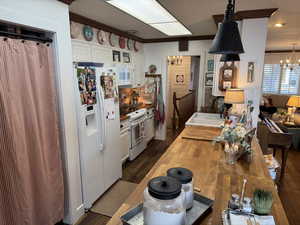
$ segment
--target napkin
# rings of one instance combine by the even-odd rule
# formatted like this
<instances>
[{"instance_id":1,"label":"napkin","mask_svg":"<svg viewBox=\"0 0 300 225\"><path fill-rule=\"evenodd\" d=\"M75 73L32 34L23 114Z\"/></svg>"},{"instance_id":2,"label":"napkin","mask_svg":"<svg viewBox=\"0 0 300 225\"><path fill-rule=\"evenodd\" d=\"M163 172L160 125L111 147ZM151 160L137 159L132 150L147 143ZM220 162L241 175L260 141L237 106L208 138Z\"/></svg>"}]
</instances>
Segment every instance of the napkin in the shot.
<instances>
[{"instance_id":1,"label":"napkin","mask_svg":"<svg viewBox=\"0 0 300 225\"><path fill-rule=\"evenodd\" d=\"M254 220L253 216L242 215L238 215L231 213L230 214L230 223L228 220L226 211L223 211L222 216L223 221L223 225L248 225L247 222L248 219L251 219L252 224L255 225L255 221L257 222L261 225L276 225L273 216L259 216L255 215L255 220Z\"/></svg>"}]
</instances>

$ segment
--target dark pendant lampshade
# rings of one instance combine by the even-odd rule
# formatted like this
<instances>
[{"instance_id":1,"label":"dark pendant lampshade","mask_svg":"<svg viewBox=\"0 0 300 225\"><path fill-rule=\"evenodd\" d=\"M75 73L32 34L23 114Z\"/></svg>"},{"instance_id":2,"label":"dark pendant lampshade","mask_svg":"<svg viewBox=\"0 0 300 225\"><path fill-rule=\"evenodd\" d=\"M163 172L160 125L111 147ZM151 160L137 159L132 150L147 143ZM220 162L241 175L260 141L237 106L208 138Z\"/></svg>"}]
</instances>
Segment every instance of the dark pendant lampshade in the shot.
<instances>
[{"instance_id":1,"label":"dark pendant lampshade","mask_svg":"<svg viewBox=\"0 0 300 225\"><path fill-rule=\"evenodd\" d=\"M240 61L240 58L238 54L223 54L220 60L222 62L229 62Z\"/></svg>"},{"instance_id":2,"label":"dark pendant lampshade","mask_svg":"<svg viewBox=\"0 0 300 225\"><path fill-rule=\"evenodd\" d=\"M242 44L240 35L237 22L234 21L234 6L235 2L233 3L232 4L232 0L229 0L228 3L223 22L220 24L216 35L213 41L212 46L209 51L209 53L216 54L239 54L244 53L244 49Z\"/></svg>"}]
</instances>

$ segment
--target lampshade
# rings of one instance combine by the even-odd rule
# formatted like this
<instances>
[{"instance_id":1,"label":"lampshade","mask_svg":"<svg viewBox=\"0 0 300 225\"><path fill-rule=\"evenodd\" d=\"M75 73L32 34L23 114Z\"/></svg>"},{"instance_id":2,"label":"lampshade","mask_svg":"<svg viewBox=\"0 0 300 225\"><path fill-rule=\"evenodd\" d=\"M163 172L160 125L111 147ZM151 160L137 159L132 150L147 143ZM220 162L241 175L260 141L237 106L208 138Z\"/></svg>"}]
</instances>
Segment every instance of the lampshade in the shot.
<instances>
[{"instance_id":1,"label":"lampshade","mask_svg":"<svg viewBox=\"0 0 300 225\"><path fill-rule=\"evenodd\" d=\"M294 107L300 107L300 96L291 96L288 101L287 104L287 106Z\"/></svg>"},{"instance_id":2,"label":"lampshade","mask_svg":"<svg viewBox=\"0 0 300 225\"><path fill-rule=\"evenodd\" d=\"M212 46L209 51L209 53L216 54L237 54L244 53L244 49L242 44L240 35L237 22L235 21L234 20L234 4L232 4L232 0L229 0L227 6L223 22L220 24L216 35L213 41Z\"/></svg>"},{"instance_id":3,"label":"lampshade","mask_svg":"<svg viewBox=\"0 0 300 225\"><path fill-rule=\"evenodd\" d=\"M240 58L238 54L223 54L220 60L222 62L229 62L240 61Z\"/></svg>"},{"instance_id":4,"label":"lampshade","mask_svg":"<svg viewBox=\"0 0 300 225\"><path fill-rule=\"evenodd\" d=\"M231 104L243 104L244 102L244 90L240 89L227 89L225 93L224 103Z\"/></svg>"}]
</instances>

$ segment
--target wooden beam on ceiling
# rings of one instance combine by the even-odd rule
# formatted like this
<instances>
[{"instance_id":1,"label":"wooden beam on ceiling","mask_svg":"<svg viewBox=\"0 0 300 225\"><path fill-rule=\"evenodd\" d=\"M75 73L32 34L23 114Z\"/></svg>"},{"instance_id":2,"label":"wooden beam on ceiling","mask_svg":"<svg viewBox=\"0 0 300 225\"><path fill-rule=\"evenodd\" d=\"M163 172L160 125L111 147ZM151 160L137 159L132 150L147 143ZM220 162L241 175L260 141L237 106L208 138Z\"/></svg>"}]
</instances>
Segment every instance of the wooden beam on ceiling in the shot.
<instances>
[{"instance_id":1,"label":"wooden beam on ceiling","mask_svg":"<svg viewBox=\"0 0 300 225\"><path fill-rule=\"evenodd\" d=\"M267 9L263 9L249 10L239 11L235 13L235 20L251 19L262 18L268 18L272 16L272 14L278 10L278 8L269 8ZM221 14L217 15L213 15L213 19L214 19L216 25L218 26L218 24L222 22L224 17L224 14Z\"/></svg>"},{"instance_id":2,"label":"wooden beam on ceiling","mask_svg":"<svg viewBox=\"0 0 300 225\"><path fill-rule=\"evenodd\" d=\"M132 34L130 34L126 32L110 26L104 24L94 20L88 18L71 12L69 13L70 19L70 20L75 22L90 26L104 31L113 33L118 35L124 37L141 42L144 42L144 39L141 38Z\"/></svg>"},{"instance_id":3,"label":"wooden beam on ceiling","mask_svg":"<svg viewBox=\"0 0 300 225\"><path fill-rule=\"evenodd\" d=\"M199 40L213 40L215 35L201 35L197 36L186 36L176 37L166 38L148 39L143 39L144 41L144 43L151 43L168 42L186 41Z\"/></svg>"},{"instance_id":4,"label":"wooden beam on ceiling","mask_svg":"<svg viewBox=\"0 0 300 225\"><path fill-rule=\"evenodd\" d=\"M293 51L289 49L285 50L266 50L265 53L292 53ZM300 52L300 50L295 50L295 52Z\"/></svg>"},{"instance_id":5,"label":"wooden beam on ceiling","mask_svg":"<svg viewBox=\"0 0 300 225\"><path fill-rule=\"evenodd\" d=\"M76 0L57 0L59 1L69 5Z\"/></svg>"}]
</instances>

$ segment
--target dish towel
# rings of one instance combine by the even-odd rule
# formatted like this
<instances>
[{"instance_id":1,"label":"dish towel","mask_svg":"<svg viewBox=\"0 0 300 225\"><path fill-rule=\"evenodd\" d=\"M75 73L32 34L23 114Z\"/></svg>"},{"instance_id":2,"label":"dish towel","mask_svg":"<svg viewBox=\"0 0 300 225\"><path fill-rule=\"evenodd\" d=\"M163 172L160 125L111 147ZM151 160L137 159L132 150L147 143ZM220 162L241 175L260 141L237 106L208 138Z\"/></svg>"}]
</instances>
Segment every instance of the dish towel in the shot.
<instances>
[{"instance_id":1,"label":"dish towel","mask_svg":"<svg viewBox=\"0 0 300 225\"><path fill-rule=\"evenodd\" d=\"M156 105L156 109L155 118L158 124L164 124L165 118L165 107L163 99L162 84L162 79L158 79L160 80L156 82L157 84L157 94L156 96L157 100Z\"/></svg>"}]
</instances>

